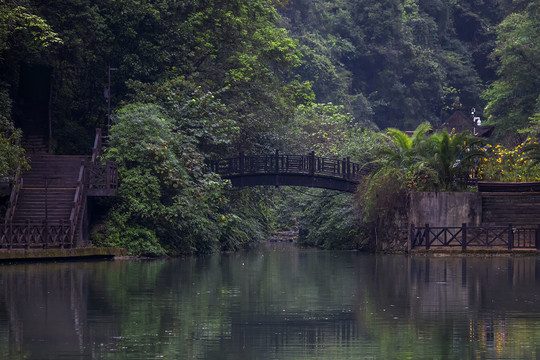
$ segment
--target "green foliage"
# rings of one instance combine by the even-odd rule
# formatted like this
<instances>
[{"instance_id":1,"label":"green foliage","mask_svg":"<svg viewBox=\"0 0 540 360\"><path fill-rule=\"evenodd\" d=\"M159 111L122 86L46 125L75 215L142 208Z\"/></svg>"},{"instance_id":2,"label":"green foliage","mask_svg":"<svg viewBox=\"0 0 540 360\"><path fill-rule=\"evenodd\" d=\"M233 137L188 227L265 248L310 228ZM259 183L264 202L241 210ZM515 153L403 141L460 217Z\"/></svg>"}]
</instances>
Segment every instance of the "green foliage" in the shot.
<instances>
[{"instance_id":1,"label":"green foliage","mask_svg":"<svg viewBox=\"0 0 540 360\"><path fill-rule=\"evenodd\" d=\"M368 226L378 222L382 219L386 219L394 215L394 211L403 207L406 203L407 187L406 173L399 168L383 166L363 181L360 186L358 191L359 197L359 204L362 209L362 220Z\"/></svg>"},{"instance_id":2,"label":"green foliage","mask_svg":"<svg viewBox=\"0 0 540 360\"><path fill-rule=\"evenodd\" d=\"M180 117L173 119L165 109L151 104L131 104L120 109L115 117L115 124L111 129L110 144L105 157L118 162L120 181L117 200L107 217L105 236L96 238L97 244L127 247L132 254L179 254L236 249L263 239L269 231L265 197L253 192L227 193L228 184L216 175L207 171L202 155L197 147L201 140L192 129L181 124L187 119ZM185 104L192 104L192 99L187 99ZM183 129L189 130L193 134L188 134Z\"/></svg>"},{"instance_id":3,"label":"green foliage","mask_svg":"<svg viewBox=\"0 0 540 360\"><path fill-rule=\"evenodd\" d=\"M221 250L236 250L266 240L271 229L271 223L274 222L272 211L274 207L270 199L274 195L272 189L258 189L237 189L230 191L227 195L229 200L226 205L227 215L222 215L221 222L222 220L224 228L220 240Z\"/></svg>"},{"instance_id":4,"label":"green foliage","mask_svg":"<svg viewBox=\"0 0 540 360\"><path fill-rule=\"evenodd\" d=\"M5 2L0 5L0 104L2 173L9 173L24 160L17 142L21 134L13 129L10 105L18 94L20 64L37 63L52 70L51 118L58 152L87 153L94 128L105 125L107 111L102 94L107 82L107 66L113 66L111 99L113 110L120 107L111 134L111 148L106 156L120 163L121 186L119 200L111 211L105 243L124 243L135 253L178 253L242 247L250 239L260 239L272 226L268 213L269 195L263 192L227 193L227 184L207 171L204 160L245 152L264 153L277 148L284 152L311 152L330 157L350 156L352 161L381 166L372 179L367 205L375 209L402 195L404 189L453 189L455 179L467 172L470 140L443 134L426 137L429 125L442 122L454 105L481 108L480 90L499 76L485 93L486 113L502 133L514 135L516 129L527 128L530 119L538 115L538 1L502 2L495 0L476 1L318 0L156 1L125 0L108 2L69 0L59 2ZM354 212L339 201L310 201L298 194L294 200L305 205L303 224L315 224L323 229L355 227ZM500 62L497 74L489 67L488 56L495 44L495 27L498 35L494 57ZM412 138L396 129L411 129L421 124ZM385 136L375 133L376 125L391 128ZM355 243L347 234L339 237L350 244ZM389 191L391 184L398 182L395 192ZM504 12L508 16L498 28Z\"/></svg>"},{"instance_id":5,"label":"green foliage","mask_svg":"<svg viewBox=\"0 0 540 360\"><path fill-rule=\"evenodd\" d=\"M240 130L239 125L230 107L219 97L228 91L227 87L215 92L202 89L202 87L191 82L183 77L177 77L170 80L157 83L145 84L138 82L130 82L129 86L135 93L133 100L143 101L147 103L159 103L170 118L174 120L177 130L181 131L196 140L197 146L203 153L210 155L217 153L227 153L232 144L237 143Z\"/></svg>"},{"instance_id":6,"label":"green foliage","mask_svg":"<svg viewBox=\"0 0 540 360\"><path fill-rule=\"evenodd\" d=\"M454 89L461 94L461 100L466 107L479 106L480 81L492 80L493 74L487 67L487 58L493 39L492 25L498 24L501 5L494 0L472 5L467 2L449 2L380 0L360 1L294 1L281 12L288 18L292 35L299 39L300 47L306 61L300 68L301 75L312 82L318 101L344 105L347 111L359 119L371 119L381 128L390 126L408 130L425 121L436 124L442 122L448 114L448 108L456 99L447 90Z\"/></svg>"},{"instance_id":7,"label":"green foliage","mask_svg":"<svg viewBox=\"0 0 540 360\"><path fill-rule=\"evenodd\" d=\"M5 60L6 53L10 51L15 51L22 52L17 55L19 56L39 55L44 49L57 45L62 44L62 41L45 20L39 16L33 14L25 6L16 6L9 2L5 3L3 2L0 6L0 61Z\"/></svg>"},{"instance_id":8,"label":"green foliage","mask_svg":"<svg viewBox=\"0 0 540 360\"><path fill-rule=\"evenodd\" d=\"M387 129L387 136L392 145L381 149L379 153L382 163L382 168L387 167L395 167L399 169L407 169L423 160L425 154L423 153L424 147L425 136L427 132L432 130L431 126L427 121L418 126L411 137L405 133L397 129L393 128Z\"/></svg>"},{"instance_id":9,"label":"green foliage","mask_svg":"<svg viewBox=\"0 0 540 360\"><path fill-rule=\"evenodd\" d=\"M428 152L431 156L429 163L432 168L436 173L441 190L454 190L463 185L457 182L461 179L468 179L475 169L478 169L482 161L486 156L485 152L480 148L483 143L483 139L474 137L468 132L457 134L450 134L446 131L431 135L428 139Z\"/></svg>"},{"instance_id":10,"label":"green foliage","mask_svg":"<svg viewBox=\"0 0 540 360\"><path fill-rule=\"evenodd\" d=\"M347 156L348 154L344 152L346 146L351 143L356 136L359 128L353 121L352 116L344 112L344 107L331 104L317 104L313 103L305 105L299 105L294 115L293 120L289 126L289 130L286 134L286 141L288 145L287 152L305 154L315 150L316 155L329 157L336 156Z\"/></svg>"},{"instance_id":11,"label":"green foliage","mask_svg":"<svg viewBox=\"0 0 540 360\"><path fill-rule=\"evenodd\" d=\"M16 173L29 168L24 149L19 144L20 139L22 134L20 130L13 129L7 130L3 129L0 125L0 179L8 179L12 180Z\"/></svg>"},{"instance_id":12,"label":"green foliage","mask_svg":"<svg viewBox=\"0 0 540 360\"><path fill-rule=\"evenodd\" d=\"M458 180L468 178L474 169L478 169L482 160L486 155L480 148L484 141L466 132L458 134L451 134L446 131L437 132L427 136L432 127L429 123L422 123L410 137L405 133L395 129L387 129L388 145L379 151L379 161L380 167L373 173L372 177L378 177L380 172L384 178L387 173L387 169L394 169L402 174L404 180L409 184L410 190L441 190L446 191L456 189L461 185Z\"/></svg>"},{"instance_id":13,"label":"green foliage","mask_svg":"<svg viewBox=\"0 0 540 360\"><path fill-rule=\"evenodd\" d=\"M530 119L539 111L538 104L540 93L540 69L537 65L540 61L540 2L535 0L527 3L521 11L509 14L497 28L497 43L493 55L496 59L498 66L497 71L499 78L484 92L484 97L488 102L485 111L490 123L496 125L496 130L500 137L516 144L516 141L511 137L516 137L516 131L527 127ZM518 143L524 139L519 139Z\"/></svg>"},{"instance_id":14,"label":"green foliage","mask_svg":"<svg viewBox=\"0 0 540 360\"><path fill-rule=\"evenodd\" d=\"M115 244L126 247L133 253L149 252L159 254L166 251L170 253L205 252L214 250L219 247L218 241L222 228L219 211L226 184L217 177L206 172L201 154L196 150L193 139L181 132L173 132L174 123L160 108L154 105L133 104L125 107L118 112L116 124L111 128L110 146L107 151L106 158L117 161L119 165L119 176L121 180L119 187L118 202L111 211L108 222L109 233L105 240L105 244Z\"/></svg>"},{"instance_id":15,"label":"green foliage","mask_svg":"<svg viewBox=\"0 0 540 360\"><path fill-rule=\"evenodd\" d=\"M540 111L531 117L531 121L530 126L527 130L531 135L526 141L525 145L523 147L523 151L527 158L531 162L530 167L538 166L540 163L540 140L539 142L540 134Z\"/></svg>"},{"instance_id":16,"label":"green foliage","mask_svg":"<svg viewBox=\"0 0 540 360\"><path fill-rule=\"evenodd\" d=\"M308 194L298 198L298 207L303 210L298 217L298 221L300 228L299 237L297 243L306 246L314 246L326 249L359 249L363 247L365 238L361 232L358 219L357 210L353 199L353 195L338 193L331 191L312 191Z\"/></svg>"},{"instance_id":17,"label":"green foliage","mask_svg":"<svg viewBox=\"0 0 540 360\"><path fill-rule=\"evenodd\" d=\"M467 133L451 134L445 131L427 135L431 128L430 123L422 123L417 128L411 137L396 129L388 129L386 136L385 147L379 150L379 167L368 176L362 183L358 192L360 205L363 210L363 220L366 226L376 234L381 234L381 239L385 236L393 236L399 226L404 226L402 219L407 210L407 196L410 191L447 191L460 189L464 186L462 180L468 178L473 171L477 170L485 157L485 152L480 149L481 140Z\"/></svg>"},{"instance_id":18,"label":"green foliage","mask_svg":"<svg viewBox=\"0 0 540 360\"><path fill-rule=\"evenodd\" d=\"M538 140L529 137L527 140L513 148L508 149L503 146L499 145L494 146L487 144L484 149L486 155L479 170L479 178L483 180L492 181L514 182L527 181L540 181L540 168L538 165L540 159L538 149Z\"/></svg>"},{"instance_id":19,"label":"green foliage","mask_svg":"<svg viewBox=\"0 0 540 360\"><path fill-rule=\"evenodd\" d=\"M11 119L11 102L6 90L0 90L0 179L8 179L12 180L17 172L29 168L24 149L19 144L23 133L19 130L14 128Z\"/></svg>"}]
</instances>

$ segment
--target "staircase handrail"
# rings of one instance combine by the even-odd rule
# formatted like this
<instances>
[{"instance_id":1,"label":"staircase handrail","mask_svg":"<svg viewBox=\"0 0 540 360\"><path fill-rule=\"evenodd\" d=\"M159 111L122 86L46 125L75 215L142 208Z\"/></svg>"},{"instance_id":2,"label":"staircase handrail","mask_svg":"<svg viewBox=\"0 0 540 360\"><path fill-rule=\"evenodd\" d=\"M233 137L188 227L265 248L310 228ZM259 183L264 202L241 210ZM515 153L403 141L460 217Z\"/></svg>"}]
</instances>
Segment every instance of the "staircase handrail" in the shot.
<instances>
[{"instance_id":1,"label":"staircase handrail","mask_svg":"<svg viewBox=\"0 0 540 360\"><path fill-rule=\"evenodd\" d=\"M96 128L96 134L94 142L92 154L91 163L94 164L97 162L97 159L101 152L102 144L102 133L101 128Z\"/></svg>"},{"instance_id":2,"label":"staircase handrail","mask_svg":"<svg viewBox=\"0 0 540 360\"><path fill-rule=\"evenodd\" d=\"M11 223L13 218L20 191L23 186L23 180L21 174L21 166L19 166L16 173L15 178L15 182L11 192L8 207L5 218L5 224Z\"/></svg>"},{"instance_id":3,"label":"staircase handrail","mask_svg":"<svg viewBox=\"0 0 540 360\"><path fill-rule=\"evenodd\" d=\"M73 245L73 243L79 218L80 211L84 193L84 181L85 165L85 161L83 161L80 167L79 174L77 182L77 185L74 197L73 204L70 216L70 225L71 229L70 240L70 244Z\"/></svg>"},{"instance_id":4,"label":"staircase handrail","mask_svg":"<svg viewBox=\"0 0 540 360\"><path fill-rule=\"evenodd\" d=\"M70 244L73 245L74 240L79 220L80 214L85 198L85 176L88 166L93 166L97 163L97 159L101 151L102 139L102 133L100 128L96 128L96 133L90 163L87 165L85 161L82 162L80 167L79 174L70 217L70 225L71 229L70 240Z\"/></svg>"}]
</instances>

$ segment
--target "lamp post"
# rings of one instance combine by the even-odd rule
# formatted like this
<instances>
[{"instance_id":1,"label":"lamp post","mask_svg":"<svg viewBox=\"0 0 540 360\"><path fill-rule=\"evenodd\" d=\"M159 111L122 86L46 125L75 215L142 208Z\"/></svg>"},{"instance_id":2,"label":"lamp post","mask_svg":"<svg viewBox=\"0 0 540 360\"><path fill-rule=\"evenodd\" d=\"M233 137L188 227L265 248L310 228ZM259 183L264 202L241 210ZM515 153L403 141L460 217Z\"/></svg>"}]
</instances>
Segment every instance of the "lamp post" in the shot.
<instances>
[{"instance_id":1,"label":"lamp post","mask_svg":"<svg viewBox=\"0 0 540 360\"><path fill-rule=\"evenodd\" d=\"M111 71L115 71L119 69L108 66L108 87L104 90L104 95L107 100L107 135L109 135L110 125L111 102Z\"/></svg>"}]
</instances>

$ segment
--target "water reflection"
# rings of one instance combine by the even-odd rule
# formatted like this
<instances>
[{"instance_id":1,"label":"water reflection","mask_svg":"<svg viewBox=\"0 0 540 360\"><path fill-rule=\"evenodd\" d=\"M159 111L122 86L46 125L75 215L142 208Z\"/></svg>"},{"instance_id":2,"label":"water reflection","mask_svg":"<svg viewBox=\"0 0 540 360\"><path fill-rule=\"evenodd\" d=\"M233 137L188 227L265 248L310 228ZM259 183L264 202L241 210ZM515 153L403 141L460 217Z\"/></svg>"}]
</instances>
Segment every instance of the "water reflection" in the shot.
<instances>
[{"instance_id":1,"label":"water reflection","mask_svg":"<svg viewBox=\"0 0 540 360\"><path fill-rule=\"evenodd\" d=\"M356 253L303 250L288 247L284 249L269 248L251 252L167 260L10 265L0 267L0 359L152 359L159 358L218 359L267 359L428 358L535 358L540 340L540 263L535 257L435 257L377 256Z\"/></svg>"}]
</instances>

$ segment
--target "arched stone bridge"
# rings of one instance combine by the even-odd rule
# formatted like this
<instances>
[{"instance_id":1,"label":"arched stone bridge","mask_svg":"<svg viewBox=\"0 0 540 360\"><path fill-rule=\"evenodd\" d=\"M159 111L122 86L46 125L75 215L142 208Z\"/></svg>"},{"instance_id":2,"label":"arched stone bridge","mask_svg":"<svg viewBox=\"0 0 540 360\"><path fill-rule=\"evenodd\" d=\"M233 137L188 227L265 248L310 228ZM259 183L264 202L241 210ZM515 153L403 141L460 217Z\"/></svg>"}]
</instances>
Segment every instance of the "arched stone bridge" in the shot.
<instances>
[{"instance_id":1,"label":"arched stone bridge","mask_svg":"<svg viewBox=\"0 0 540 360\"><path fill-rule=\"evenodd\" d=\"M221 159L211 163L211 169L225 179L229 179L234 187L269 185L274 186L299 186L321 188L355 193L358 182L371 171L362 164L351 162L349 157L341 159L318 157L313 152L307 155L283 155L276 151L273 155L245 155L241 152L237 157Z\"/></svg>"}]
</instances>

